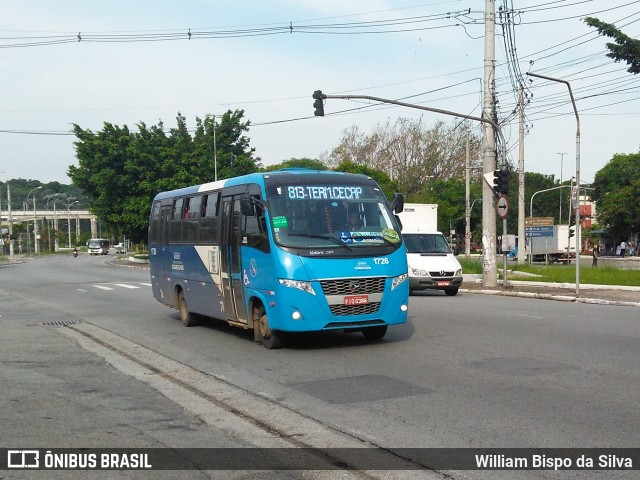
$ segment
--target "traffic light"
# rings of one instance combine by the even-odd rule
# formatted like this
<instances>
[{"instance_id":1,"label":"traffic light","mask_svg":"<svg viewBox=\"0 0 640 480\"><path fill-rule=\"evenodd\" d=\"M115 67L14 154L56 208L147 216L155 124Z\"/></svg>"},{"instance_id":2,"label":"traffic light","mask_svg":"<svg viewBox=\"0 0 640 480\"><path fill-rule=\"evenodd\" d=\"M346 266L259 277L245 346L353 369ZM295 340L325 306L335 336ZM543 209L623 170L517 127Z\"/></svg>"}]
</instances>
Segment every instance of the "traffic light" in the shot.
<instances>
[{"instance_id":1,"label":"traffic light","mask_svg":"<svg viewBox=\"0 0 640 480\"><path fill-rule=\"evenodd\" d=\"M502 169L498 171L498 188L501 193L505 195L509 193L510 181L510 173L507 169Z\"/></svg>"},{"instance_id":2,"label":"traffic light","mask_svg":"<svg viewBox=\"0 0 640 480\"><path fill-rule=\"evenodd\" d=\"M326 97L321 90L316 90L311 97L315 99L313 105L315 109L314 114L316 116L324 116L324 106L323 101Z\"/></svg>"},{"instance_id":3,"label":"traffic light","mask_svg":"<svg viewBox=\"0 0 640 480\"><path fill-rule=\"evenodd\" d=\"M509 191L510 173L507 169L503 169L493 171L493 192L496 199L502 194L506 195Z\"/></svg>"},{"instance_id":4,"label":"traffic light","mask_svg":"<svg viewBox=\"0 0 640 480\"><path fill-rule=\"evenodd\" d=\"M500 196L500 191L499 187L500 183L500 179L499 174L500 176L500 170L495 170L493 173L493 184L492 189L494 196L495 200L496 199Z\"/></svg>"},{"instance_id":5,"label":"traffic light","mask_svg":"<svg viewBox=\"0 0 640 480\"><path fill-rule=\"evenodd\" d=\"M574 237L575 235L576 230L576 226L574 225L573 225L569 227L569 238Z\"/></svg>"}]
</instances>

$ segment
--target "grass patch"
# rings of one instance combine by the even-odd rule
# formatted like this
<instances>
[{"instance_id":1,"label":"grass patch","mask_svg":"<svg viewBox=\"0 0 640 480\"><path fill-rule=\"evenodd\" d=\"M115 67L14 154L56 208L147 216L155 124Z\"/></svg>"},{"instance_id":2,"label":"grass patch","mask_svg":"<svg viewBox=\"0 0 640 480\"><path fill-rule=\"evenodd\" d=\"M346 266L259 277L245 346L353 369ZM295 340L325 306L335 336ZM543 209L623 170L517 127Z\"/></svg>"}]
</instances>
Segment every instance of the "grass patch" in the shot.
<instances>
[{"instance_id":1,"label":"grass patch","mask_svg":"<svg viewBox=\"0 0 640 480\"><path fill-rule=\"evenodd\" d=\"M460 255L455 258L457 258L462 267L463 273L470 274L482 274L483 270L482 265L482 257L470 257L468 258L462 255Z\"/></svg>"},{"instance_id":2,"label":"grass patch","mask_svg":"<svg viewBox=\"0 0 640 480\"><path fill-rule=\"evenodd\" d=\"M640 270L633 270L621 269L614 266L604 265L594 268L581 265L580 272L580 284L587 284L616 285L636 286L640 286ZM563 283L575 283L575 263L568 266L564 265L551 265L545 266L531 265L510 265L509 270L525 272L534 274L539 276L526 279L529 281L533 281Z\"/></svg>"},{"instance_id":3,"label":"grass patch","mask_svg":"<svg viewBox=\"0 0 640 480\"><path fill-rule=\"evenodd\" d=\"M609 265L601 263L597 268L581 264L580 273L580 284L586 284L640 286L640 270L621 269L613 265ZM514 262L509 262L507 270L529 273L537 276L525 277L509 276L513 280L519 280L558 283L575 283L575 263L568 265L555 264L547 265L523 265L519 266ZM473 257L467 258L460 254L457 258L461 265L465 274L482 274L482 257ZM500 279L502 277L503 269L501 260L498 259L497 271Z\"/></svg>"}]
</instances>

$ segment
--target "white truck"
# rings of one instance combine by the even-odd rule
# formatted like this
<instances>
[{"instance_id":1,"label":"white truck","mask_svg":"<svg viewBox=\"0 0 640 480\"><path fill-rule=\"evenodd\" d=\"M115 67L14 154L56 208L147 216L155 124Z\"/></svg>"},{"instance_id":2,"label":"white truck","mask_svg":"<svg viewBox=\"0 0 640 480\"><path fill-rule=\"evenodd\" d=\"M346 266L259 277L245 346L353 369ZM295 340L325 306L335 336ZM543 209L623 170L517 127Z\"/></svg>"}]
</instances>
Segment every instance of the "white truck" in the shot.
<instances>
[{"instance_id":1,"label":"white truck","mask_svg":"<svg viewBox=\"0 0 640 480\"><path fill-rule=\"evenodd\" d=\"M453 254L445 237L442 233L437 231L437 204L425 204L405 203L403 212L398 215L402 224L402 235L407 251L408 269L410 285L410 293L419 290L433 289L442 290L449 296L456 295L463 280L462 273L462 267Z\"/></svg>"},{"instance_id":2,"label":"white truck","mask_svg":"<svg viewBox=\"0 0 640 480\"><path fill-rule=\"evenodd\" d=\"M554 262L569 264L575 257L576 252L575 247L575 237L569 237L569 225L553 225L553 235L544 237L531 237L530 242L529 253L532 257L532 261L542 261L556 263Z\"/></svg>"}]
</instances>

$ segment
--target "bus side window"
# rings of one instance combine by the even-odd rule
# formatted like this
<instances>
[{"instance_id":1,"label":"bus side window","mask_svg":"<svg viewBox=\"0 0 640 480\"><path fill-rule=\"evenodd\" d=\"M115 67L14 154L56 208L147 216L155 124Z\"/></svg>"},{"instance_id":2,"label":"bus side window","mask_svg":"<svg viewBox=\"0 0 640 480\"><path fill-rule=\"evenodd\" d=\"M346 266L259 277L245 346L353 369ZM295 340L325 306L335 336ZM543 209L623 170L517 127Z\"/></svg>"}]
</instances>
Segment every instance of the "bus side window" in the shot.
<instances>
[{"instance_id":1,"label":"bus side window","mask_svg":"<svg viewBox=\"0 0 640 480\"><path fill-rule=\"evenodd\" d=\"M201 196L186 198L186 203L184 207L183 239L188 242L198 243L198 224L200 209Z\"/></svg>"},{"instance_id":2,"label":"bus side window","mask_svg":"<svg viewBox=\"0 0 640 480\"><path fill-rule=\"evenodd\" d=\"M200 242L208 244L217 244L218 220L218 207L219 193L210 193L202 197L201 204L201 216L199 224L199 228Z\"/></svg>"},{"instance_id":3,"label":"bus side window","mask_svg":"<svg viewBox=\"0 0 640 480\"><path fill-rule=\"evenodd\" d=\"M247 240L247 245L262 251L266 253L270 253L266 224L265 210L260 206L252 203L251 213L244 216L243 221L243 233Z\"/></svg>"},{"instance_id":4,"label":"bus side window","mask_svg":"<svg viewBox=\"0 0 640 480\"><path fill-rule=\"evenodd\" d=\"M152 206L151 213L149 235L149 242L156 242L160 239L159 233L159 229L160 223L159 225L160 211L160 202L155 202Z\"/></svg>"},{"instance_id":5,"label":"bus side window","mask_svg":"<svg viewBox=\"0 0 640 480\"><path fill-rule=\"evenodd\" d=\"M179 198L174 200L173 211L172 211L170 231L170 243L178 243L182 241L182 215L183 199Z\"/></svg>"}]
</instances>

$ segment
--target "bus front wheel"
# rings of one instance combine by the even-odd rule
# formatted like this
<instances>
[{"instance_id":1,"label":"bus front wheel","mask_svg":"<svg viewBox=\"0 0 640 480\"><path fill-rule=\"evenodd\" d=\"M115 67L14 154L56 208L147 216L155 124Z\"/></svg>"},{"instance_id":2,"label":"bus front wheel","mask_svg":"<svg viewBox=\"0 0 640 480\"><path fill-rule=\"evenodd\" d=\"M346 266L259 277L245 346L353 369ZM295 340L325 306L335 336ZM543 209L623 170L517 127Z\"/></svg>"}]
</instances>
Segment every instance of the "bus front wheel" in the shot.
<instances>
[{"instance_id":1,"label":"bus front wheel","mask_svg":"<svg viewBox=\"0 0 640 480\"><path fill-rule=\"evenodd\" d=\"M260 340L263 346L268 349L277 349L283 347L283 339L282 334L271 329L269 324L268 317L264 308L262 305L253 308L253 321L258 323L260 336Z\"/></svg>"},{"instance_id":2,"label":"bus front wheel","mask_svg":"<svg viewBox=\"0 0 640 480\"><path fill-rule=\"evenodd\" d=\"M187 302L183 292L180 292L178 296L178 307L180 315L180 319L184 326L188 327L192 327L197 325L197 319L195 314L189 312Z\"/></svg>"},{"instance_id":3,"label":"bus front wheel","mask_svg":"<svg viewBox=\"0 0 640 480\"><path fill-rule=\"evenodd\" d=\"M385 335L387 331L387 325L380 326L370 327L362 329L362 333L365 338L369 340L378 340L382 339Z\"/></svg>"}]
</instances>

